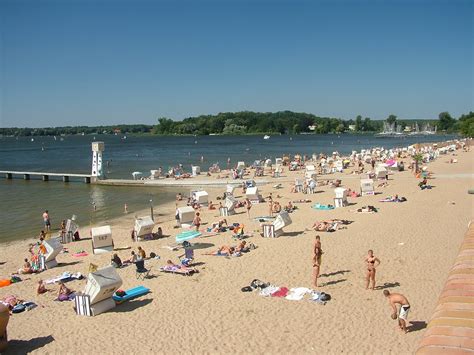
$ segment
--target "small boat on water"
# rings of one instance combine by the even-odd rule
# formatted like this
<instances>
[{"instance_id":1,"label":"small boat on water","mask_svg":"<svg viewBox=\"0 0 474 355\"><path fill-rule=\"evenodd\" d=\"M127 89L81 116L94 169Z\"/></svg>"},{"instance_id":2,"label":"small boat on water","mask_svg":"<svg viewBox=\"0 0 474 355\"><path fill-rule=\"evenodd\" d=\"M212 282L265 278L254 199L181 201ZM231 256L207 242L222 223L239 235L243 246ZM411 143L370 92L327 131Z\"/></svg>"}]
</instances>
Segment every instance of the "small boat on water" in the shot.
<instances>
[{"instance_id":1,"label":"small boat on water","mask_svg":"<svg viewBox=\"0 0 474 355\"><path fill-rule=\"evenodd\" d=\"M270 136L269 135L266 135L262 138L266 140L270 139Z\"/></svg>"}]
</instances>

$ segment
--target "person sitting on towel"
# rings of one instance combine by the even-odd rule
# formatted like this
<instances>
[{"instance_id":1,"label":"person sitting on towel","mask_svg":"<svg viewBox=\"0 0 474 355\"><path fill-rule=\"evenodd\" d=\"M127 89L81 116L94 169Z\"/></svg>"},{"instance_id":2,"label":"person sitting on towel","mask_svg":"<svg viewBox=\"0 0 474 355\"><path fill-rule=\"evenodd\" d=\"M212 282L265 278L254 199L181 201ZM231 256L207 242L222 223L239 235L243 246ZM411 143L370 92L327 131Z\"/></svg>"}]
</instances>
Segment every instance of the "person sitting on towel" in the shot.
<instances>
[{"instance_id":1,"label":"person sitting on towel","mask_svg":"<svg viewBox=\"0 0 474 355\"><path fill-rule=\"evenodd\" d=\"M47 292L50 290L46 289L44 282L42 281L44 280L39 280L38 282L37 293L39 295Z\"/></svg>"},{"instance_id":2,"label":"person sitting on towel","mask_svg":"<svg viewBox=\"0 0 474 355\"><path fill-rule=\"evenodd\" d=\"M138 259L138 258L135 252L133 251L131 251L131 257L128 259L123 261L123 264L135 263Z\"/></svg>"},{"instance_id":3,"label":"person sitting on towel","mask_svg":"<svg viewBox=\"0 0 474 355\"><path fill-rule=\"evenodd\" d=\"M146 259L146 252L142 248L140 245L138 248L138 259Z\"/></svg>"},{"instance_id":4,"label":"person sitting on towel","mask_svg":"<svg viewBox=\"0 0 474 355\"><path fill-rule=\"evenodd\" d=\"M120 258L117 254L118 253L114 253L112 259L111 258L111 263L115 268L119 268L122 267L122 262Z\"/></svg>"},{"instance_id":5,"label":"person sitting on towel","mask_svg":"<svg viewBox=\"0 0 474 355\"><path fill-rule=\"evenodd\" d=\"M31 264L26 257L24 260L24 264L22 268L18 270L18 273L21 274L30 274L34 272L32 268Z\"/></svg>"},{"instance_id":6,"label":"person sitting on towel","mask_svg":"<svg viewBox=\"0 0 474 355\"><path fill-rule=\"evenodd\" d=\"M69 298L69 296L74 292L68 288L63 282L59 282L60 288L59 286L58 296L58 300L62 301L70 299Z\"/></svg>"}]
</instances>

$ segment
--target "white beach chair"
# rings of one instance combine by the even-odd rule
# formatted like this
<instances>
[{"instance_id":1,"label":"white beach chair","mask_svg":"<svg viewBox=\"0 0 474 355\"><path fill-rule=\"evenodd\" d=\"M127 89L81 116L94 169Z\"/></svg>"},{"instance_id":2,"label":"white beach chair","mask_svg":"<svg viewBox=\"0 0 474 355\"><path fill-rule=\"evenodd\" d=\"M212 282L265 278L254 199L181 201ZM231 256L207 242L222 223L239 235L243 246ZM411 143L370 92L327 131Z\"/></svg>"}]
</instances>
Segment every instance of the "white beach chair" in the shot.
<instances>
[{"instance_id":1,"label":"white beach chair","mask_svg":"<svg viewBox=\"0 0 474 355\"><path fill-rule=\"evenodd\" d=\"M195 216L195 210L190 206L184 206L186 207L182 207L178 208L179 220L181 227L182 227L186 228L191 226Z\"/></svg>"},{"instance_id":2,"label":"white beach chair","mask_svg":"<svg viewBox=\"0 0 474 355\"><path fill-rule=\"evenodd\" d=\"M247 188L246 193L246 198L248 198L251 202L252 204L256 204L260 203L263 199L260 194L258 190L258 187L254 186L256 187L251 187Z\"/></svg>"},{"instance_id":3,"label":"white beach chair","mask_svg":"<svg viewBox=\"0 0 474 355\"><path fill-rule=\"evenodd\" d=\"M367 195L373 195L375 194L374 189L374 183L372 179L361 179L360 182L360 188L361 194L362 196Z\"/></svg>"},{"instance_id":4,"label":"white beach chair","mask_svg":"<svg viewBox=\"0 0 474 355\"><path fill-rule=\"evenodd\" d=\"M76 313L82 315L95 316L114 308L116 304L112 297L115 292L119 289L122 284L122 280L116 270L113 266L108 266L90 273L87 279L87 283L84 292L76 294L75 303Z\"/></svg>"},{"instance_id":5,"label":"white beach chair","mask_svg":"<svg viewBox=\"0 0 474 355\"><path fill-rule=\"evenodd\" d=\"M334 204L335 208L337 208L344 207L348 205L347 194L347 189L340 187L336 188L335 188L334 192L335 192Z\"/></svg>"},{"instance_id":6,"label":"white beach chair","mask_svg":"<svg viewBox=\"0 0 474 355\"><path fill-rule=\"evenodd\" d=\"M207 205L208 203L208 195L209 197L208 192L200 190L202 191L197 191L193 192L193 196L192 194L193 200L202 205Z\"/></svg>"},{"instance_id":7,"label":"white beach chair","mask_svg":"<svg viewBox=\"0 0 474 355\"><path fill-rule=\"evenodd\" d=\"M108 225L100 227L92 228L91 229L92 244L93 254L99 254L113 251L114 245L112 237L111 227Z\"/></svg>"},{"instance_id":8,"label":"white beach chair","mask_svg":"<svg viewBox=\"0 0 474 355\"><path fill-rule=\"evenodd\" d=\"M192 176L195 176L200 175L201 171L201 170L200 166L192 166Z\"/></svg>"},{"instance_id":9,"label":"white beach chair","mask_svg":"<svg viewBox=\"0 0 474 355\"><path fill-rule=\"evenodd\" d=\"M46 253L42 257L40 261L41 264L40 269L50 269L57 266L58 264L56 260L56 256L63 250L63 245L61 244L61 240L60 236L55 238L51 238L46 240L43 240L42 244L46 249Z\"/></svg>"},{"instance_id":10,"label":"white beach chair","mask_svg":"<svg viewBox=\"0 0 474 355\"><path fill-rule=\"evenodd\" d=\"M153 229L155 225L155 223L151 217L152 216L146 216L144 217L138 217L135 219L134 232L135 241L139 241L141 236L142 237L147 236L151 236L153 232Z\"/></svg>"},{"instance_id":11,"label":"white beach chair","mask_svg":"<svg viewBox=\"0 0 474 355\"><path fill-rule=\"evenodd\" d=\"M288 212L284 211L278 214L275 220L272 224L274 228L274 237L278 237L284 233L283 228L293 223L290 217Z\"/></svg>"},{"instance_id":12,"label":"white beach chair","mask_svg":"<svg viewBox=\"0 0 474 355\"><path fill-rule=\"evenodd\" d=\"M224 207L227 208L227 213L228 215L232 215L235 214L235 207L237 203L237 200L231 195L227 195L225 200L224 203Z\"/></svg>"}]
</instances>

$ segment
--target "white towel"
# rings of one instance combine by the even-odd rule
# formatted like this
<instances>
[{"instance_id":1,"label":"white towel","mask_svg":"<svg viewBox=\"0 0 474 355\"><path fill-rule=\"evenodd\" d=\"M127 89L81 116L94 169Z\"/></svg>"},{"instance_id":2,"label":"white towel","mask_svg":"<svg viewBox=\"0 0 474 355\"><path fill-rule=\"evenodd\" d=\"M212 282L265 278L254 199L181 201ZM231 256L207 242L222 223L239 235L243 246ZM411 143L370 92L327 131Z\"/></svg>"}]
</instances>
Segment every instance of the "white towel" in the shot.
<instances>
[{"instance_id":1,"label":"white towel","mask_svg":"<svg viewBox=\"0 0 474 355\"><path fill-rule=\"evenodd\" d=\"M305 294L311 292L311 290L307 288L301 287L298 288L294 288L290 289L290 293L285 297L287 298L285 299L298 301L303 299Z\"/></svg>"},{"instance_id":2,"label":"white towel","mask_svg":"<svg viewBox=\"0 0 474 355\"><path fill-rule=\"evenodd\" d=\"M278 291L280 288L280 287L272 285L270 285L260 291L260 295L265 297L269 297L270 296L274 293Z\"/></svg>"}]
</instances>

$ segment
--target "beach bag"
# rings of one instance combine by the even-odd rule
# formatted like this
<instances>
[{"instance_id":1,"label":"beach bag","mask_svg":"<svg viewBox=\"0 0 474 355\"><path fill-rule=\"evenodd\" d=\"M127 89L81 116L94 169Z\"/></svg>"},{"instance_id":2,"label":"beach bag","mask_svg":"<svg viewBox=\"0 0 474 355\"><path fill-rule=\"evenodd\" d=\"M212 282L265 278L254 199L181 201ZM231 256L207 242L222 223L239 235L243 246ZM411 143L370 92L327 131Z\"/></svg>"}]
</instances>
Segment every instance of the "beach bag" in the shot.
<instances>
[{"instance_id":1,"label":"beach bag","mask_svg":"<svg viewBox=\"0 0 474 355\"><path fill-rule=\"evenodd\" d=\"M12 309L12 313L20 313L24 311L25 311L26 307L22 304L19 304L15 305Z\"/></svg>"},{"instance_id":2,"label":"beach bag","mask_svg":"<svg viewBox=\"0 0 474 355\"><path fill-rule=\"evenodd\" d=\"M247 287L244 287L240 290L243 292L252 292L253 290L254 289L250 286L245 286Z\"/></svg>"}]
</instances>

